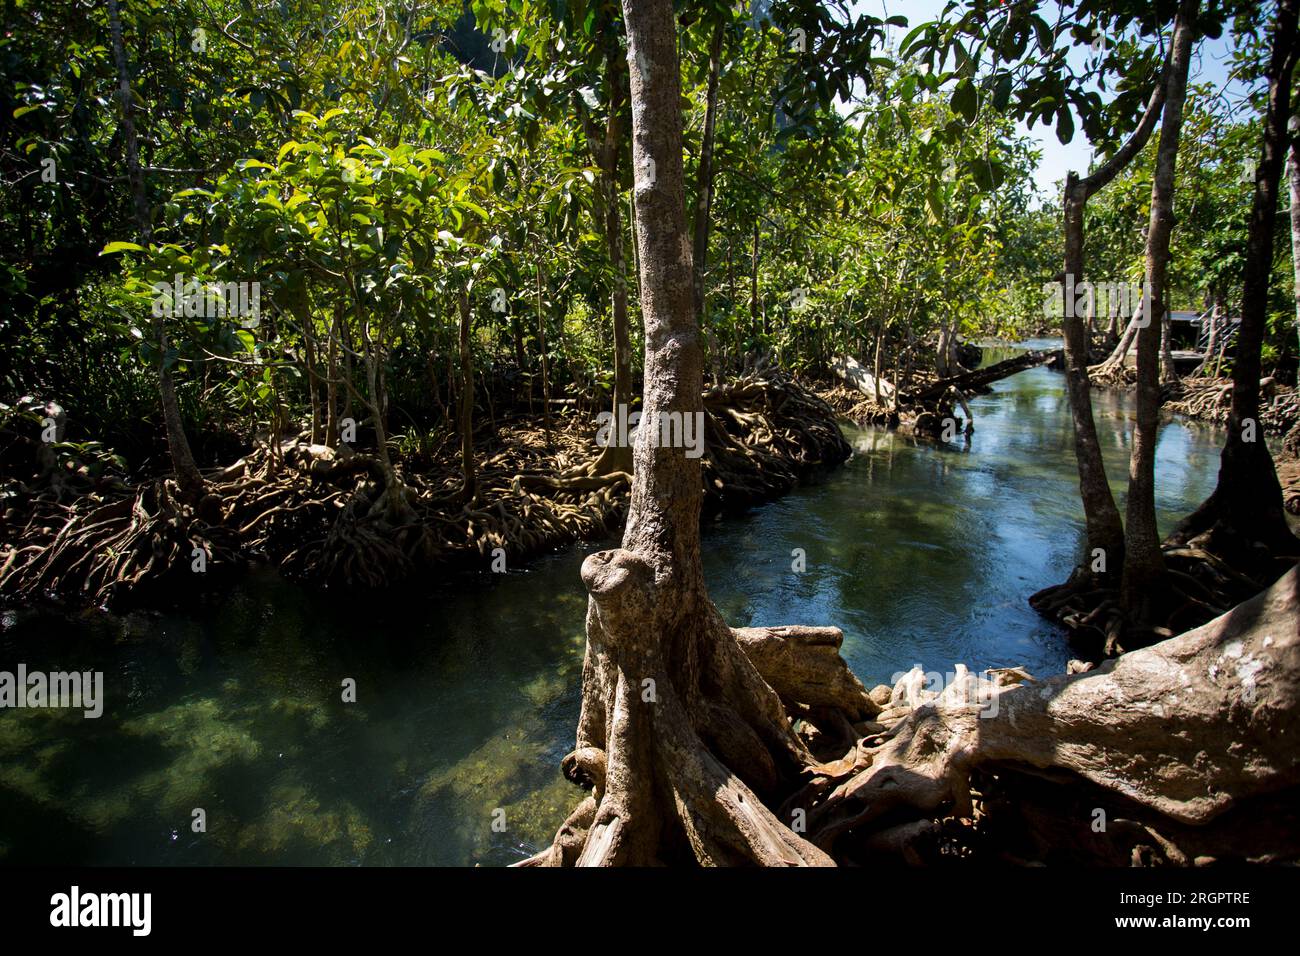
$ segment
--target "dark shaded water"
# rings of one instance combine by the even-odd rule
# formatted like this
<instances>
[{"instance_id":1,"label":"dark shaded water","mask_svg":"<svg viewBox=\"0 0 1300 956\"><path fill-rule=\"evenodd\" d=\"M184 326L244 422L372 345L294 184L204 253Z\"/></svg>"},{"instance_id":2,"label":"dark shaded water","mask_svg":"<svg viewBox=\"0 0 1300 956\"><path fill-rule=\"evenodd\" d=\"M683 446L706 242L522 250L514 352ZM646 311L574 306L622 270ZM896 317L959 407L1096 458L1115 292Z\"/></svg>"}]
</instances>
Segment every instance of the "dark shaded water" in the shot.
<instances>
[{"instance_id":1,"label":"dark shaded water","mask_svg":"<svg viewBox=\"0 0 1300 956\"><path fill-rule=\"evenodd\" d=\"M557 771L575 729L586 597L576 572L591 545L566 550L511 574L430 582L426 592L398 602L306 593L269 575L255 576L202 607L179 613L69 619L45 611L6 613L0 633L0 670L103 670L106 710L96 721L67 710L0 710L0 863L179 864L504 864L547 842L580 795ZM762 509L711 524L706 533L706 569L714 598L733 624L836 624L846 632L844 655L868 687L916 664L943 673L959 660L975 668L1017 664L1041 674L1062 670L1070 654L1063 638L1028 609L1026 596L1065 577L1083 545L1069 420L1060 375L1041 369L1016 375L972 403L977 429L969 445L922 446L881 430L850 433L857 455L841 470ZM1218 465L1218 432L1173 421L1163 426L1158 449L1159 508L1166 526L1209 494ZM1102 442L1117 493L1122 495L1128 455L1127 399L1106 392L1095 397ZM195 807L206 811L207 833L190 830ZM356 680L357 702L342 702L342 683ZM800 548L807 570L794 571Z\"/></svg>"}]
</instances>

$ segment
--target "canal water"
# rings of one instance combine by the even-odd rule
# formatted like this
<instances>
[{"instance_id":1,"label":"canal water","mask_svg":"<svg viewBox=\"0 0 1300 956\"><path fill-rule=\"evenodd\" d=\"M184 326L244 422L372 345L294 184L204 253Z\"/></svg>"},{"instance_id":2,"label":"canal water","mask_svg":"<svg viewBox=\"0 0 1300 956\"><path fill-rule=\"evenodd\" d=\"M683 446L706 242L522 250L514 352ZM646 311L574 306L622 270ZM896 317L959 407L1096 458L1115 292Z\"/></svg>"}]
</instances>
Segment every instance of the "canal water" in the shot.
<instances>
[{"instance_id":1,"label":"canal water","mask_svg":"<svg viewBox=\"0 0 1300 956\"><path fill-rule=\"evenodd\" d=\"M0 710L0 864L503 865L544 846L581 795L557 769L576 728L586 600L577 569L597 543L572 547L504 575L436 580L399 600L307 592L263 572L185 612L69 616L38 610L6 612L0 628L0 669L104 671L104 716L86 720L78 710ZM731 624L833 624L845 630L844 656L868 688L918 664L928 671L1019 665L1038 675L1062 671L1071 653L1062 634L1028 609L1028 594L1064 579L1084 548L1070 425L1061 375L1040 367L1005 380L971 403L976 428L971 440L935 447L880 430L846 431L856 454L845 466L769 505L707 524L704 561L712 595ZM1204 426L1169 420L1162 428L1157 453L1158 507L1165 530L1213 490L1220 433ZM1100 437L1114 488L1122 503L1131 431L1129 396L1095 393ZM355 702L343 702L346 681L355 682ZM199 809L207 830L194 832Z\"/></svg>"}]
</instances>

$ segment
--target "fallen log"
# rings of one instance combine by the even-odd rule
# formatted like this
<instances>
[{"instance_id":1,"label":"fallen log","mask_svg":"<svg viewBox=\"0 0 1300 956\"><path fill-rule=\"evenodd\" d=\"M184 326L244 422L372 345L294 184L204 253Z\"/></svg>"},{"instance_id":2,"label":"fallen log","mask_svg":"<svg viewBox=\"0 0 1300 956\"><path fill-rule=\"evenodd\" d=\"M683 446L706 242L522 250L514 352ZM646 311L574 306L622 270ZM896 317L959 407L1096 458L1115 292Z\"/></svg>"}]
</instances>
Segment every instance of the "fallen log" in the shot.
<instances>
[{"instance_id":1,"label":"fallen log","mask_svg":"<svg viewBox=\"0 0 1300 956\"><path fill-rule=\"evenodd\" d=\"M850 356L838 356L830 362L830 369L834 374L848 385L856 389L875 402L888 403L895 395L895 386L882 377L878 380L866 367Z\"/></svg>"},{"instance_id":2,"label":"fallen log","mask_svg":"<svg viewBox=\"0 0 1300 956\"><path fill-rule=\"evenodd\" d=\"M1019 356L999 362L985 368L939 379L914 391L903 393L902 404L917 404L944 397L953 389L963 393L968 393L1025 370L1047 364L1060 350L1046 351L1028 351Z\"/></svg>"}]
</instances>

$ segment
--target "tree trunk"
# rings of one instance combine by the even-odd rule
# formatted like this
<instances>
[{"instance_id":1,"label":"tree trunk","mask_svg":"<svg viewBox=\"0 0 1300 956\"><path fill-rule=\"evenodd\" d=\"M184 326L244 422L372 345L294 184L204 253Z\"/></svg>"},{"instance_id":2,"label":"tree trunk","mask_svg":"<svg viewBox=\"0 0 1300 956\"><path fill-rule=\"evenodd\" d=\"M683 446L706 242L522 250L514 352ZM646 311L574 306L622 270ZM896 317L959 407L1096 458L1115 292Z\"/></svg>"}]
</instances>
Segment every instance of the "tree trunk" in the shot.
<instances>
[{"instance_id":1,"label":"tree trunk","mask_svg":"<svg viewBox=\"0 0 1300 956\"><path fill-rule=\"evenodd\" d=\"M1300 135L1300 112L1290 120L1291 133L1293 142L1288 153L1288 177L1290 189L1290 212L1296 322L1298 345L1300 345L1300 148L1295 141Z\"/></svg>"},{"instance_id":2,"label":"tree trunk","mask_svg":"<svg viewBox=\"0 0 1300 956\"><path fill-rule=\"evenodd\" d=\"M1213 298L1209 321L1209 332L1206 342L1206 349L1201 363L1193 374L1193 377L1212 374L1217 374L1214 358L1218 343L1219 325L1221 314L1220 305L1221 301L1220 296L1216 293Z\"/></svg>"},{"instance_id":3,"label":"tree trunk","mask_svg":"<svg viewBox=\"0 0 1300 956\"><path fill-rule=\"evenodd\" d=\"M880 384L883 372L882 368L883 356L883 345L886 332L885 311L882 307L882 317L877 329L873 367L874 371L873 378L873 398L878 407L882 402L882 398Z\"/></svg>"},{"instance_id":4,"label":"tree trunk","mask_svg":"<svg viewBox=\"0 0 1300 956\"><path fill-rule=\"evenodd\" d=\"M756 217L753 227L751 266L751 283L750 308L751 326L755 340L758 339L761 328L759 321L758 281L759 277L759 249L760 237L758 221Z\"/></svg>"},{"instance_id":5,"label":"tree trunk","mask_svg":"<svg viewBox=\"0 0 1300 956\"><path fill-rule=\"evenodd\" d=\"M1124 540L1122 523L1106 476L1093 414L1088 369L1091 344L1071 303L1066 303L1062 322L1067 390L1073 422L1076 458L1087 535L1088 565L1092 566L1099 549L1104 560L1100 566L1108 573L1116 572L1122 567ZM1065 276L1079 283L1083 281L1084 249L1084 215L1088 192L1086 182L1080 182L1073 172L1067 176L1064 201Z\"/></svg>"},{"instance_id":6,"label":"tree trunk","mask_svg":"<svg viewBox=\"0 0 1300 956\"><path fill-rule=\"evenodd\" d=\"M550 403L551 394L545 311L543 290L544 284L542 269L539 261L536 272L536 293L539 347L541 355L543 421L545 438L548 445L552 442L552 425Z\"/></svg>"},{"instance_id":7,"label":"tree trunk","mask_svg":"<svg viewBox=\"0 0 1300 956\"><path fill-rule=\"evenodd\" d=\"M1155 451L1161 401L1158 368L1161 327L1167 308L1167 280L1170 240L1173 224L1173 198L1176 167L1199 0L1182 0L1175 22L1168 72L1168 84L1158 146L1146 254L1146 294L1151 295L1151 321L1138 331L1136 418L1130 462L1126 522L1126 547L1121 593L1122 606L1136 622L1147 620L1150 586L1164 569L1155 511Z\"/></svg>"},{"instance_id":8,"label":"tree trunk","mask_svg":"<svg viewBox=\"0 0 1300 956\"><path fill-rule=\"evenodd\" d=\"M1120 312L1117 302L1109 301L1107 310L1108 315L1105 333L1103 340L1103 347L1112 348L1117 344L1120 336L1119 327L1119 318Z\"/></svg>"},{"instance_id":9,"label":"tree trunk","mask_svg":"<svg viewBox=\"0 0 1300 956\"><path fill-rule=\"evenodd\" d=\"M1126 361L1127 356L1133 345L1142 326L1143 315L1146 309L1145 294L1127 324L1123 334L1108 357L1097 368L1103 371L1109 371L1123 367Z\"/></svg>"},{"instance_id":10,"label":"tree trunk","mask_svg":"<svg viewBox=\"0 0 1300 956\"><path fill-rule=\"evenodd\" d=\"M326 443L332 448L337 448L340 436L338 397L338 357L341 334L340 328L341 320L339 307L336 305L328 339L326 414L325 428L326 432Z\"/></svg>"},{"instance_id":11,"label":"tree trunk","mask_svg":"<svg viewBox=\"0 0 1300 956\"><path fill-rule=\"evenodd\" d=\"M321 444L323 423L319 361L310 296L305 283L295 297L294 302L303 337L303 369L307 386L310 411L310 443Z\"/></svg>"},{"instance_id":12,"label":"tree trunk","mask_svg":"<svg viewBox=\"0 0 1300 956\"><path fill-rule=\"evenodd\" d=\"M830 865L830 859L779 821L758 796L774 797L814 760L790 727L776 692L762 679L706 595L700 556L701 469L699 461L656 439L661 415L702 416L703 355L693 301L683 179L679 76L671 0L623 0L631 66L635 200L645 335L644 423L638 431L630 508L621 549L594 554L583 562L582 577L590 593L581 709L575 750L564 760L565 775L592 791L560 830L551 848L528 861L532 865L639 865L693 860L705 864Z\"/></svg>"},{"instance_id":13,"label":"tree trunk","mask_svg":"<svg viewBox=\"0 0 1300 956\"><path fill-rule=\"evenodd\" d=\"M693 284L694 302L698 318L707 340L715 383L721 384L721 373L717 345L708 324L705 308L705 272L707 260L714 181L713 163L719 79L726 20L720 17L711 41L705 116L697 181L693 244Z\"/></svg>"},{"instance_id":14,"label":"tree trunk","mask_svg":"<svg viewBox=\"0 0 1300 956\"><path fill-rule=\"evenodd\" d=\"M367 387L367 410L371 418L375 434L377 457L385 481L384 499L387 503L390 514L400 514L404 509L403 485L397 475L387 444L385 388L379 366L382 360L378 347L372 339L365 316L358 314L358 324L361 331L363 348L362 355Z\"/></svg>"},{"instance_id":15,"label":"tree trunk","mask_svg":"<svg viewBox=\"0 0 1300 956\"><path fill-rule=\"evenodd\" d=\"M158 361L159 390L168 446L173 468L183 497L195 501L204 491L204 481L196 463L186 435L172 374L167 357L169 349L164 317L160 315L154 322L154 338L159 352ZM108 7L112 45L121 102L128 177L131 189L135 214L143 245L147 247L152 239L151 215L140 162L129 74L125 52L118 0L109 0Z\"/></svg>"},{"instance_id":16,"label":"tree trunk","mask_svg":"<svg viewBox=\"0 0 1300 956\"><path fill-rule=\"evenodd\" d=\"M473 452L473 409L474 399L473 372L470 339L472 312L468 294L463 292L459 296L459 357L461 374L459 427L461 442L461 460L463 483L461 494L464 501L468 502L474 499L476 491L476 482Z\"/></svg>"},{"instance_id":17,"label":"tree trunk","mask_svg":"<svg viewBox=\"0 0 1300 956\"><path fill-rule=\"evenodd\" d=\"M616 422L620 420L620 408L627 408L631 401L631 345L628 318L628 302L618 169L622 140L620 117L623 104L626 67L620 56L610 52L607 58L606 74L610 92L609 112L601 154L603 205L606 244L614 279L611 301L614 344L614 383L612 401L612 413ZM625 445L611 443L604 448L593 469L595 474L602 475L617 472L630 472L632 468L632 449Z\"/></svg>"},{"instance_id":18,"label":"tree trunk","mask_svg":"<svg viewBox=\"0 0 1300 956\"><path fill-rule=\"evenodd\" d=\"M1290 88L1298 50L1297 31L1299 0L1279 0L1271 44L1268 103L1264 119L1262 158L1258 164L1245 260L1240 322L1233 368L1232 403L1217 485L1210 498L1180 526L1173 537L1178 543L1208 531L1222 529L1248 546L1257 542L1283 554L1295 554L1298 542L1287 526L1279 480L1259 422L1261 352L1268 310L1268 288L1272 269L1275 219L1282 168L1288 144L1286 127L1290 113Z\"/></svg>"},{"instance_id":19,"label":"tree trunk","mask_svg":"<svg viewBox=\"0 0 1300 956\"><path fill-rule=\"evenodd\" d=\"M512 308L510 314L510 322L516 368L521 382L526 371L526 361L522 327L517 310Z\"/></svg>"},{"instance_id":20,"label":"tree trunk","mask_svg":"<svg viewBox=\"0 0 1300 956\"><path fill-rule=\"evenodd\" d=\"M1166 308L1161 324L1160 380L1162 384L1177 383L1178 377L1172 353L1172 321L1170 309Z\"/></svg>"}]
</instances>

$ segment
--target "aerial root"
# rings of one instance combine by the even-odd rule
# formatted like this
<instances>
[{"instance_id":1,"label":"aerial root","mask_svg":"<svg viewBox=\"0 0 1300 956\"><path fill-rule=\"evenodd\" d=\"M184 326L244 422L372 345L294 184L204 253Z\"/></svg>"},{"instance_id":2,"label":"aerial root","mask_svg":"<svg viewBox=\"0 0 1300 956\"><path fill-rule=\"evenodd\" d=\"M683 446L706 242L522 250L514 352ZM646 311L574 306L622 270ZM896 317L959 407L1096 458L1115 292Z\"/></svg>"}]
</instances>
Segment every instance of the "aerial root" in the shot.
<instances>
[{"instance_id":1,"label":"aerial root","mask_svg":"<svg viewBox=\"0 0 1300 956\"><path fill-rule=\"evenodd\" d=\"M1099 660L1160 641L1203 624L1264 589L1283 570L1295 561L1293 556L1282 556L1272 563L1276 570L1264 577L1244 573L1203 547L1166 543L1162 549L1165 569L1151 589L1153 618L1138 623L1125 614L1120 599L1117 576L1093 574L1083 567L1076 567L1066 583L1043 589L1030 597L1029 604L1042 615L1066 627L1077 649L1091 660Z\"/></svg>"},{"instance_id":2,"label":"aerial root","mask_svg":"<svg viewBox=\"0 0 1300 956\"><path fill-rule=\"evenodd\" d=\"M493 444L479 452L473 500L464 501L459 461L446 443L439 459L398 463L393 470L396 488L387 488L384 468L374 455L294 440L273 448L263 443L241 460L208 474L205 497L198 503L182 503L169 481L154 481L133 489L123 484L106 485L66 504L66 487L18 490L27 507L9 512L10 541L0 552L0 590L16 600L52 595L104 604L171 595L178 584L197 587L215 576L189 574L196 549L204 555L205 571L226 571L253 560L269 563L291 577L326 585L370 589L402 584L428 568L455 563L500 567L503 560L513 564L570 542L596 538L619 526L626 511L632 476L626 471L599 471L592 436L570 432L545 441L536 428L499 428ZM706 505L713 509L744 506L778 496L820 466L838 464L850 455L828 406L783 376L751 377L710 389L706 396Z\"/></svg>"}]
</instances>

